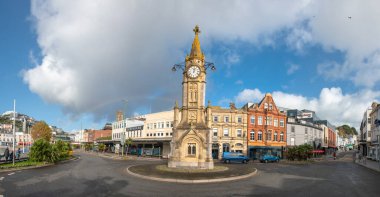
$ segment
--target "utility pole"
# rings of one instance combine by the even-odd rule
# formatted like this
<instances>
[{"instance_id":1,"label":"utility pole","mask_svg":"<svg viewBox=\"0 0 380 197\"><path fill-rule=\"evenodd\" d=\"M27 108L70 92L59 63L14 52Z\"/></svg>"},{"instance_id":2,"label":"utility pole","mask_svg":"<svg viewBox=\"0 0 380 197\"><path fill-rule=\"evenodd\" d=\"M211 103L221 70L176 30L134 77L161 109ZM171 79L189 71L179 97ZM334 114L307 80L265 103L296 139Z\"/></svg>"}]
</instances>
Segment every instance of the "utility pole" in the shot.
<instances>
[{"instance_id":1,"label":"utility pole","mask_svg":"<svg viewBox=\"0 0 380 197\"><path fill-rule=\"evenodd\" d=\"M15 158L14 160L15 156L15 122L16 114L15 116L16 111L15 113L16 109L15 111L16 107L16 101L14 98L14 104L13 119L13 156L12 154L13 167L15 164Z\"/></svg>"}]
</instances>

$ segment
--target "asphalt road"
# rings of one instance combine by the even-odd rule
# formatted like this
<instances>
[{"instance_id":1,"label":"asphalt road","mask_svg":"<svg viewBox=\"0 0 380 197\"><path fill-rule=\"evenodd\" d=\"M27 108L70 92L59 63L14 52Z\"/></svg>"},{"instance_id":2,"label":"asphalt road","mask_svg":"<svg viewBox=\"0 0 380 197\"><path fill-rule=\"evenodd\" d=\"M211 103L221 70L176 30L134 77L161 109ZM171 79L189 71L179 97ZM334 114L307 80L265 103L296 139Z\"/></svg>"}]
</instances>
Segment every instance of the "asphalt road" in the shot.
<instances>
[{"instance_id":1,"label":"asphalt road","mask_svg":"<svg viewBox=\"0 0 380 197\"><path fill-rule=\"evenodd\" d=\"M232 182L201 184L185 184L151 181L137 178L125 173L126 167L138 164L145 164L158 161L136 160L118 161L81 153L79 160L69 162L53 166L36 169L17 171L13 173L7 172L0 173L0 196L81 196L367 196L380 196L380 173L368 169L353 163L348 159L343 158L338 161L324 162L308 165L292 165L272 163L267 164L253 163L247 165L254 165L258 170L257 175L250 178ZM231 164L235 166L244 164Z\"/></svg>"}]
</instances>

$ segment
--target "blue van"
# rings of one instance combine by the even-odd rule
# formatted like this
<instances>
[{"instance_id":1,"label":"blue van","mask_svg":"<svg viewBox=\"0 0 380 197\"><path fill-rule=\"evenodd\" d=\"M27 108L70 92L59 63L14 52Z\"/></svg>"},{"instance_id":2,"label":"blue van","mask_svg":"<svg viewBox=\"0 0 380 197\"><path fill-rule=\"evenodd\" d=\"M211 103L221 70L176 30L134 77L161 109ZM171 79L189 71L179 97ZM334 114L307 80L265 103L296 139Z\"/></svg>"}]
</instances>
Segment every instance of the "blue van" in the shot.
<instances>
[{"instance_id":1,"label":"blue van","mask_svg":"<svg viewBox=\"0 0 380 197\"><path fill-rule=\"evenodd\" d=\"M223 162L226 163L236 162L241 163L246 163L244 164L248 163L249 160L250 159L241 153L235 152L223 152L222 159Z\"/></svg>"}]
</instances>

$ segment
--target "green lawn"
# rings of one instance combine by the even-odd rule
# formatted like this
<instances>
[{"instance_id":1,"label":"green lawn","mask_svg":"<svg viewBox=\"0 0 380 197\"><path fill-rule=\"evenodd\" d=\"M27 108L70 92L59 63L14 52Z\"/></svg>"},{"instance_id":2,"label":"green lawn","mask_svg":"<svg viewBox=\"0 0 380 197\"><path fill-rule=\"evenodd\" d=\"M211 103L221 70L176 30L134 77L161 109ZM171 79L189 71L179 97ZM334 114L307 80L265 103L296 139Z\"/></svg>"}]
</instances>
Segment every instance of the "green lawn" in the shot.
<instances>
[{"instance_id":1,"label":"green lawn","mask_svg":"<svg viewBox=\"0 0 380 197\"><path fill-rule=\"evenodd\" d=\"M2 164L0 164L0 169L4 169L17 168L23 167L36 166L40 166L46 164L46 162L36 162L30 161L26 160L28 161L23 161L15 163L14 167L12 163Z\"/></svg>"}]
</instances>

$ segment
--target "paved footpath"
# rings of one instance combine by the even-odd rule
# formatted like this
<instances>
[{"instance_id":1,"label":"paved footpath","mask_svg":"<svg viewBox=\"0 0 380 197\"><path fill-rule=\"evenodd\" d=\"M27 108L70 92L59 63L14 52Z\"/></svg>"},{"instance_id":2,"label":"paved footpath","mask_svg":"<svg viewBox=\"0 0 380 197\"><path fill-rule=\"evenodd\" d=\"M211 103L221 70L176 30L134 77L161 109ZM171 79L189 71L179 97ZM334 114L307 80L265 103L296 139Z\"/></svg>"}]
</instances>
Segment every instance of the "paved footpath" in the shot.
<instances>
[{"instance_id":1,"label":"paved footpath","mask_svg":"<svg viewBox=\"0 0 380 197\"><path fill-rule=\"evenodd\" d=\"M377 196L380 192L380 173L360 166L350 161L328 161L305 165L292 165L280 163L270 163L266 164L252 163L246 164L258 169L257 175L249 178L230 182L195 184L173 183L145 180L124 173L128 166L155 163L163 163L167 161L133 160L117 160L79 152L80 159L73 161L53 166L29 170L21 170L13 172L0 172L0 196L25 196L29 197L38 196L282 196L359 196L368 197ZM231 164L235 166L244 164Z\"/></svg>"}]
</instances>

